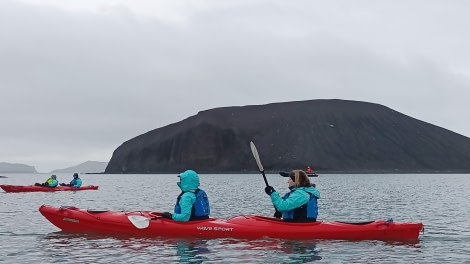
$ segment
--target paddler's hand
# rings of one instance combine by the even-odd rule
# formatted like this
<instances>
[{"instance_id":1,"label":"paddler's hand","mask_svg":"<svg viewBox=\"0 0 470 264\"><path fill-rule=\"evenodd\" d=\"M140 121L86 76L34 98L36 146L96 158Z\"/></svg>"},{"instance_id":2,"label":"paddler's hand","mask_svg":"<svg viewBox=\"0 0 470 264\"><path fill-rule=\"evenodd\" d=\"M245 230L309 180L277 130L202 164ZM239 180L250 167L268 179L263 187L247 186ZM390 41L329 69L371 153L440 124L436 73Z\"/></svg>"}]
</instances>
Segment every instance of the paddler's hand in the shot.
<instances>
[{"instance_id":1,"label":"paddler's hand","mask_svg":"<svg viewBox=\"0 0 470 264\"><path fill-rule=\"evenodd\" d=\"M268 186L266 187L265 188L266 195L267 194L270 196L274 191L275 193L275 189L271 186Z\"/></svg>"},{"instance_id":2,"label":"paddler's hand","mask_svg":"<svg viewBox=\"0 0 470 264\"><path fill-rule=\"evenodd\" d=\"M163 218L172 219L172 214L169 212L165 212L163 213L162 213L161 217Z\"/></svg>"},{"instance_id":3,"label":"paddler's hand","mask_svg":"<svg viewBox=\"0 0 470 264\"><path fill-rule=\"evenodd\" d=\"M282 216L282 212L278 211L277 210L274 214L274 217L277 218L281 218Z\"/></svg>"}]
</instances>

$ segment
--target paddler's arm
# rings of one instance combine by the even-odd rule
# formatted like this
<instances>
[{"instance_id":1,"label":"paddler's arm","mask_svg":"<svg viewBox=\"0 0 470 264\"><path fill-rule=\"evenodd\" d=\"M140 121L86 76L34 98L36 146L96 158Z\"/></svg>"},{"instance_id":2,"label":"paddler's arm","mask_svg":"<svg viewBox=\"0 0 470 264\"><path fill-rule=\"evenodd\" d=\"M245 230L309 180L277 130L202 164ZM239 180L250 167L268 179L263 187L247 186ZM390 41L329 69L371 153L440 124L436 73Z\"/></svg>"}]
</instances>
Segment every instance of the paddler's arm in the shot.
<instances>
[{"instance_id":1,"label":"paddler's arm","mask_svg":"<svg viewBox=\"0 0 470 264\"><path fill-rule=\"evenodd\" d=\"M181 208L181 213L179 214L173 213L172 215L172 219L176 221L189 221L191 214L192 207L196 199L196 197L194 193L190 192L185 192L182 196L179 203Z\"/></svg>"},{"instance_id":2,"label":"paddler's arm","mask_svg":"<svg viewBox=\"0 0 470 264\"><path fill-rule=\"evenodd\" d=\"M285 200L283 200L277 192L272 193L271 195L271 199L274 205L279 211L283 212L292 210L297 208L308 202L309 198L309 195L304 192L298 191L299 192L295 192L291 193L289 197Z\"/></svg>"}]
</instances>

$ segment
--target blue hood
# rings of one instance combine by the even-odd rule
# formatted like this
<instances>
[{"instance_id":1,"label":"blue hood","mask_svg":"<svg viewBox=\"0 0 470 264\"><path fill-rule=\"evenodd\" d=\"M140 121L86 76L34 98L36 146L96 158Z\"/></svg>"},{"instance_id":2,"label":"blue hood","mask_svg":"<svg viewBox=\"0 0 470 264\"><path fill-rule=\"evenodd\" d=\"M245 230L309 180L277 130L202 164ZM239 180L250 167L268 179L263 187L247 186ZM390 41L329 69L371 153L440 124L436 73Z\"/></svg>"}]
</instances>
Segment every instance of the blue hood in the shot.
<instances>
[{"instance_id":1,"label":"blue hood","mask_svg":"<svg viewBox=\"0 0 470 264\"><path fill-rule=\"evenodd\" d=\"M310 193L314 195L315 197L320 198L320 193L317 188L310 186L312 187L299 187L294 189L300 189Z\"/></svg>"},{"instance_id":2,"label":"blue hood","mask_svg":"<svg viewBox=\"0 0 470 264\"><path fill-rule=\"evenodd\" d=\"M177 183L180 189L184 192L192 190L196 190L199 187L200 183L198 174L195 171L191 170L186 170L186 171L182 173L181 172L179 176L181 181Z\"/></svg>"}]
</instances>

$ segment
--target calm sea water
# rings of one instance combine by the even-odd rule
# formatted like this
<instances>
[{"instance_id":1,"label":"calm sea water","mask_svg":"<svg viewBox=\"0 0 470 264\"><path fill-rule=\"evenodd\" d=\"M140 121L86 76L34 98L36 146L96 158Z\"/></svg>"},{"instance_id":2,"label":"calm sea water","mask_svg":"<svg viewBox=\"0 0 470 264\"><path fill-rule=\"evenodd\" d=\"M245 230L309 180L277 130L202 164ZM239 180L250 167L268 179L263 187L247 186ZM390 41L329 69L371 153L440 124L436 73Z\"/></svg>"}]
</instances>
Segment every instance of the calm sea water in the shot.
<instances>
[{"instance_id":1,"label":"calm sea water","mask_svg":"<svg viewBox=\"0 0 470 264\"><path fill-rule=\"evenodd\" d=\"M100 189L96 191L41 193L6 193L0 190L0 263L314 263L470 263L470 175L442 174L410 174L402 175L384 174L325 175L313 179L321 193L322 197L319 201L319 220L362 221L391 218L395 221L415 221L424 223L425 229L418 242L348 241L322 240L301 241L272 239L249 240L237 239L216 239L206 240L153 237L144 238L62 233L37 211L41 204L57 206L68 205L91 209L171 211L179 191L176 175L81 175L85 185L99 185ZM273 215L273 207L264 191L264 182L260 174L232 175L200 175L202 188L206 190L210 198L212 217L225 218L242 214L256 214L269 216ZM25 185L44 181L48 174L2 174L9 178L0 178L0 184L10 184ZM267 175L269 183L282 194L287 190L286 178L274 175ZM73 174L58 174L59 182L70 182Z\"/></svg>"}]
</instances>

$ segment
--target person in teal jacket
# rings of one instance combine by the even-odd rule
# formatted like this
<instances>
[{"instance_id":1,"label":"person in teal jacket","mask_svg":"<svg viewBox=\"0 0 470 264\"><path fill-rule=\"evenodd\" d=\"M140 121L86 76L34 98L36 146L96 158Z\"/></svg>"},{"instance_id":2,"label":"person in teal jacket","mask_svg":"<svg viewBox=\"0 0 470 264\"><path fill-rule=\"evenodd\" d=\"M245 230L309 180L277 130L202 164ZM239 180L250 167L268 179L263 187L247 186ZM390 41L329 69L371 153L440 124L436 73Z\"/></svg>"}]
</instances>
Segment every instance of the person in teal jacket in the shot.
<instances>
[{"instance_id":1,"label":"person in teal jacket","mask_svg":"<svg viewBox=\"0 0 470 264\"><path fill-rule=\"evenodd\" d=\"M41 185L39 186L53 187L57 187L58 183L56 176L57 175L51 175L51 177L47 179L44 183L40 184L42 183L35 183L36 187L37 186Z\"/></svg>"},{"instance_id":2,"label":"person in teal jacket","mask_svg":"<svg viewBox=\"0 0 470 264\"><path fill-rule=\"evenodd\" d=\"M73 179L72 180L69 184L62 183L59 185L64 186L68 186L77 188L81 187L82 183L82 181L79 177L78 173L74 173L73 175Z\"/></svg>"},{"instance_id":3,"label":"person in teal jacket","mask_svg":"<svg viewBox=\"0 0 470 264\"><path fill-rule=\"evenodd\" d=\"M174 210L174 213L166 212L162 213L162 217L165 218L172 219L176 221L185 221L205 219L209 218L210 213L210 209L209 202L207 195L203 190L199 189L200 182L198 174L192 170L187 170L184 172L179 174L178 176L180 180L177 184L182 192L177 198Z\"/></svg>"},{"instance_id":4,"label":"person in teal jacket","mask_svg":"<svg viewBox=\"0 0 470 264\"><path fill-rule=\"evenodd\" d=\"M310 181L306 173L301 170L294 170L288 174L287 173L290 192L286 193L281 199L280 195L274 190L273 186L267 186L264 191L269 195L276 209L275 217L280 218L282 213L283 221L300 222L315 222L318 215L318 208L317 201L320 197L320 193Z\"/></svg>"},{"instance_id":5,"label":"person in teal jacket","mask_svg":"<svg viewBox=\"0 0 470 264\"><path fill-rule=\"evenodd\" d=\"M74 179L70 182L69 186L77 188L81 187L82 183L82 181L79 177L78 173L74 173L73 178Z\"/></svg>"}]
</instances>

